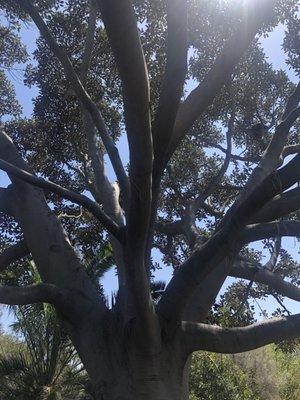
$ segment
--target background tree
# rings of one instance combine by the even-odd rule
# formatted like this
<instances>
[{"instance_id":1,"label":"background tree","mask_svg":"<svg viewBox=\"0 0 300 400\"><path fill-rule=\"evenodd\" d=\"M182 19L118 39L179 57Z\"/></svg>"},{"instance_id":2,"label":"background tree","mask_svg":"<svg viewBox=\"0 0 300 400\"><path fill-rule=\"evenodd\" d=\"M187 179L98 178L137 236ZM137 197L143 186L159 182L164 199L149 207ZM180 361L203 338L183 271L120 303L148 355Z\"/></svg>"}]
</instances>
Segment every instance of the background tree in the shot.
<instances>
[{"instance_id":1,"label":"background tree","mask_svg":"<svg viewBox=\"0 0 300 400\"><path fill-rule=\"evenodd\" d=\"M0 301L6 304L50 303L55 307L89 375L99 399L187 399L187 377L189 356L198 349L232 354L274 342L299 336L300 320L297 314L240 327L224 328L211 324L207 317L218 293L228 275L248 280L240 306L245 307L248 294L262 296L268 293L300 300L297 264L280 250L278 236L299 236L299 188L294 186L299 180L300 163L298 129L300 86L295 86L282 71L274 71L267 62L256 35L266 34L279 23L286 21L289 30L285 44L289 62L294 66L297 59L294 41L297 2L268 0L238 3L227 1L78 1L17 1L0 1L0 5L12 27L19 21L32 19L41 33L32 65L27 65L25 84L36 84L40 92L34 101L34 114L32 119L7 118L0 137L0 167L7 172L12 183L8 188L1 188L0 202L3 234L1 270L30 253L40 275L41 283L21 286L3 285L0 290ZM120 289L110 309L82 261L92 257L109 241L111 245ZM174 266L175 272L170 282L159 298L152 299L151 279L157 260L152 259L152 248L158 249L163 262ZM262 266L262 256L247 245L258 239L271 251L270 263ZM117 147L117 140L126 138L129 146L129 163L126 171ZM105 171L108 161L115 174L117 182ZM192 80L196 87L190 92L187 84ZM261 289L253 283L266 285Z\"/></svg>"},{"instance_id":2,"label":"background tree","mask_svg":"<svg viewBox=\"0 0 300 400\"><path fill-rule=\"evenodd\" d=\"M25 337L25 342L20 342L15 345L13 351L8 351L0 356L0 379L1 385L0 394L1 398L30 400L35 399L48 400L69 399L89 399L84 390L84 386L87 379L80 366L80 362L76 356L76 352L67 339L59 322L48 304L43 306L31 306L24 308L18 310L17 322L14 326L14 330Z\"/></svg>"},{"instance_id":3,"label":"background tree","mask_svg":"<svg viewBox=\"0 0 300 400\"><path fill-rule=\"evenodd\" d=\"M190 384L191 390L190 399L200 400L205 399L216 400L220 398L229 399L234 399L238 398L243 399L267 400L271 399L280 400L295 399L299 397L299 347L291 351L284 351L276 346L270 345L253 351L234 355L220 355L204 352L199 352L194 354L191 369L191 375Z\"/></svg>"},{"instance_id":4,"label":"background tree","mask_svg":"<svg viewBox=\"0 0 300 400\"><path fill-rule=\"evenodd\" d=\"M4 399L42 400L77 399L89 400L93 398L93 391L85 371L72 344L69 339L66 332L52 306L48 304L32 304L24 306L15 306L10 309L15 317L15 321L11 326L14 334L18 337L19 341L13 340L7 335L1 339L0 365L0 397ZM33 263L23 262L21 266L15 266L4 271L1 278L3 284L10 285L38 284L40 280L36 267ZM105 298L102 287L99 281L103 275L112 265L111 249L107 245L93 259L86 263L86 270L103 298Z\"/></svg>"}]
</instances>

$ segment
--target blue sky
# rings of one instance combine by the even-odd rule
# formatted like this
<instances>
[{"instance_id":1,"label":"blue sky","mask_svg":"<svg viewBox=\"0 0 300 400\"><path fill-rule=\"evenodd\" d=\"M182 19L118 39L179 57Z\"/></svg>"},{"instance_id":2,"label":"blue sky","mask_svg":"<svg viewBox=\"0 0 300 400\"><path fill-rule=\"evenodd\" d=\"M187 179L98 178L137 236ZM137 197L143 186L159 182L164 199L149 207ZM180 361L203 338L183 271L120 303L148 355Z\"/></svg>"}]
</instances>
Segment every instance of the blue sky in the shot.
<instances>
[{"instance_id":1,"label":"blue sky","mask_svg":"<svg viewBox=\"0 0 300 400\"><path fill-rule=\"evenodd\" d=\"M267 38L263 38L261 41L267 57L276 69L284 69L287 73L292 81L297 82L295 74L288 67L285 63L285 56L281 48L284 34L284 25L279 25ZM29 117L32 112L32 100L37 94L36 87L28 88L23 85L23 79L21 71L8 75L14 85L18 99L23 108L23 115ZM37 31L32 24L22 27L21 32L23 41L27 48L29 53L32 53L35 47L35 42L38 36ZM103 283L108 294L117 288L117 280L113 269L105 275ZM299 260L299 244L294 238L287 238L283 240L283 246ZM173 273L171 267L165 267L157 271L156 276L157 279L168 281ZM128 159L128 149L125 137L121 137L119 145L121 156L126 164ZM266 302L261 304L263 308L267 308L270 312L278 306L275 300L268 299ZM299 304L291 300L285 300L285 304L293 313L299 311ZM5 310L1 319L2 324L6 329L11 322L11 318ZM6 186L9 182L5 174L0 172L0 186ZM193 86L192 81L187 89L191 90ZM159 255L155 253L154 256L159 262ZM228 279L225 286L234 280ZM109 167L109 175L113 176L112 172Z\"/></svg>"}]
</instances>

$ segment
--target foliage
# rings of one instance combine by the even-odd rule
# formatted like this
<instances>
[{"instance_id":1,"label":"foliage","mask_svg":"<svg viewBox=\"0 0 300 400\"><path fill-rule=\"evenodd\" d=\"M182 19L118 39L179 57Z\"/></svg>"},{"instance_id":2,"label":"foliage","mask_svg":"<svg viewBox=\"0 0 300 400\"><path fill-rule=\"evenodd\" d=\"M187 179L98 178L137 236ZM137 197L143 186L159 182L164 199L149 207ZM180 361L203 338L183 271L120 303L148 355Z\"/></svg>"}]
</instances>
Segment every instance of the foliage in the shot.
<instances>
[{"instance_id":1,"label":"foliage","mask_svg":"<svg viewBox=\"0 0 300 400\"><path fill-rule=\"evenodd\" d=\"M299 396L299 346L289 352L283 351L274 345L272 345L247 353L235 355L235 361L240 368L247 373L249 385L258 398L263 400L276 399L280 400L297 399Z\"/></svg>"},{"instance_id":2,"label":"foliage","mask_svg":"<svg viewBox=\"0 0 300 400\"><path fill-rule=\"evenodd\" d=\"M265 400L295 400L299 398L300 381L299 378L299 366L300 361L299 352L299 347L291 352L285 352L273 346L268 346L263 348L240 354L232 355L218 355L210 353L202 352L195 353L193 357L191 371L190 387L191 391L190 400L234 400L238 399Z\"/></svg>"},{"instance_id":3,"label":"foliage","mask_svg":"<svg viewBox=\"0 0 300 400\"><path fill-rule=\"evenodd\" d=\"M13 355L14 355L21 352L23 348L21 342L11 335L10 334L1 332L0 337L0 356L3 357L7 356L8 354Z\"/></svg>"},{"instance_id":4,"label":"foliage","mask_svg":"<svg viewBox=\"0 0 300 400\"><path fill-rule=\"evenodd\" d=\"M8 26L2 25L2 21L1 19L0 28L0 122L5 117L11 116L16 117L20 116L21 108L16 98L15 94L14 87L9 78L9 73L13 73L15 64L25 63L28 58L26 50L18 35L19 26L18 23L12 24Z\"/></svg>"},{"instance_id":5,"label":"foliage","mask_svg":"<svg viewBox=\"0 0 300 400\"><path fill-rule=\"evenodd\" d=\"M205 353L196 353L193 357L190 379L190 400L216 400L220 399L225 400L260 400L252 391L247 381L247 376L229 356L217 355L203 352Z\"/></svg>"},{"instance_id":6,"label":"foliage","mask_svg":"<svg viewBox=\"0 0 300 400\"><path fill-rule=\"evenodd\" d=\"M235 326L245 326L255 322L254 313L254 306L249 304L249 292L249 284L245 285L241 280L227 287L225 293L221 295L219 300L214 304L211 314L209 316L209 320L213 323L226 327Z\"/></svg>"},{"instance_id":7,"label":"foliage","mask_svg":"<svg viewBox=\"0 0 300 400\"><path fill-rule=\"evenodd\" d=\"M298 341L298 345L292 349L294 350L287 352L276 348L274 352L276 361L279 366L279 372L278 376L280 384L279 389L280 396L281 400L292 400L300 398L300 346Z\"/></svg>"}]
</instances>

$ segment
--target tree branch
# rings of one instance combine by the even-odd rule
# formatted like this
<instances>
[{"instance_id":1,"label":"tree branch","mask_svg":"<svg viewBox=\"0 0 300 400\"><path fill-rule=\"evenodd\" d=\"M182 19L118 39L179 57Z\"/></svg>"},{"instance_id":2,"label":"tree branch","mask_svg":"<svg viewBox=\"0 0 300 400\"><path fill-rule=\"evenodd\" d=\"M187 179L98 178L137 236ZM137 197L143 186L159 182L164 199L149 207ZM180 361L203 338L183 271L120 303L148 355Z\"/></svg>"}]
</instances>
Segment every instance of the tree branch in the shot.
<instances>
[{"instance_id":1,"label":"tree branch","mask_svg":"<svg viewBox=\"0 0 300 400\"><path fill-rule=\"evenodd\" d=\"M295 154L300 152L300 146L298 143L297 145L293 145L285 146L282 152L282 157L283 159L290 155Z\"/></svg>"},{"instance_id":2,"label":"tree branch","mask_svg":"<svg viewBox=\"0 0 300 400\"><path fill-rule=\"evenodd\" d=\"M114 194L113 188L106 175L104 165L103 154L97 143L97 130L91 116L84 107L82 107L83 123L87 138L88 152L91 163L93 174L93 183L89 182L87 169L85 164L86 175L85 178L88 188L98 203L102 204L106 213L118 224L123 225L123 217L118 200ZM95 30L98 10L93 0L90 0L90 12L86 37L85 42L83 58L80 69L80 75L83 85L86 86L87 77L93 50ZM128 193L124 192L124 203L128 205Z\"/></svg>"},{"instance_id":3,"label":"tree branch","mask_svg":"<svg viewBox=\"0 0 300 400\"><path fill-rule=\"evenodd\" d=\"M161 233L173 236L184 234L184 224L182 220L176 220L178 221L170 222L157 222L155 226L155 229L160 233Z\"/></svg>"},{"instance_id":4,"label":"tree branch","mask_svg":"<svg viewBox=\"0 0 300 400\"><path fill-rule=\"evenodd\" d=\"M246 157L235 154L231 154L230 158L233 160L242 161L244 162L257 163L259 162L261 157L259 156L252 156ZM205 141L204 144L203 142L204 147L208 147L215 148L223 152L223 153L227 154L227 149L220 145L215 143Z\"/></svg>"},{"instance_id":5,"label":"tree branch","mask_svg":"<svg viewBox=\"0 0 300 400\"><path fill-rule=\"evenodd\" d=\"M197 287L194 293L190 298L186 306L182 316L184 320L191 321L200 322L204 321L207 317L210 310L214 303L217 296L220 291L222 286L232 267L234 259L234 255L230 255L232 256L226 258L209 273Z\"/></svg>"},{"instance_id":6,"label":"tree branch","mask_svg":"<svg viewBox=\"0 0 300 400\"><path fill-rule=\"evenodd\" d=\"M154 175L157 175L163 164L164 155L171 139L175 121L183 90L187 69L187 0L166 0L167 14L167 55L166 68L158 107L153 127L154 155Z\"/></svg>"},{"instance_id":7,"label":"tree branch","mask_svg":"<svg viewBox=\"0 0 300 400\"><path fill-rule=\"evenodd\" d=\"M238 328L222 328L218 326L214 326L203 324L187 322L182 322L182 338L188 353L198 350L203 350L221 353L238 353L248 351L271 343L289 339L294 339L300 336L300 314L296 314L288 317L266 320L249 326Z\"/></svg>"},{"instance_id":8,"label":"tree branch","mask_svg":"<svg viewBox=\"0 0 300 400\"><path fill-rule=\"evenodd\" d=\"M7 248L0 253L0 271L2 271L6 269L10 264L24 257L29 256L30 252L24 240L21 241Z\"/></svg>"},{"instance_id":9,"label":"tree branch","mask_svg":"<svg viewBox=\"0 0 300 400\"><path fill-rule=\"evenodd\" d=\"M131 0L109 0L97 0L97 1L113 52L121 79L125 119L129 148L130 203L127 215L125 257L125 263L126 285L129 295L127 299L129 307L134 317L138 316L138 327L142 327L146 342L148 338L148 334L152 333L154 315L151 302L149 302L150 294L150 286L144 263L144 256L149 226L151 209L152 187L153 149L151 127L150 104L150 93L148 73L144 55L140 40L133 4Z\"/></svg>"},{"instance_id":10,"label":"tree branch","mask_svg":"<svg viewBox=\"0 0 300 400\"><path fill-rule=\"evenodd\" d=\"M273 293L272 296L277 302L284 310L287 314L287 315L291 315L291 313L285 306L283 302L278 295L277 295Z\"/></svg>"},{"instance_id":11,"label":"tree branch","mask_svg":"<svg viewBox=\"0 0 300 400\"><path fill-rule=\"evenodd\" d=\"M122 211L117 197L113 188L106 175L104 166L103 153L97 144L97 130L89 113L82 106L83 123L86 134L88 147L88 154L90 158L94 177L94 181L93 184L86 183L97 202L102 204L106 213L118 224L122 225L124 224ZM84 87L86 82L92 54L98 9L95 5L93 0L90 0L90 14L89 18L82 63L80 69L80 74ZM126 209L128 205L128 193L123 193L124 204Z\"/></svg>"},{"instance_id":12,"label":"tree branch","mask_svg":"<svg viewBox=\"0 0 300 400\"><path fill-rule=\"evenodd\" d=\"M196 89L193 90L184 102L180 106L176 120L171 144L168 150L168 157L170 158L184 136L189 129L197 119L207 108L213 101L216 96L227 81L234 70L240 59L249 46L251 42L263 23L267 22L272 18L275 0L265 0L263 1L253 1L249 3L246 18L241 21L232 37L228 41L225 45L221 53L217 58L213 66L206 76Z\"/></svg>"},{"instance_id":13,"label":"tree branch","mask_svg":"<svg viewBox=\"0 0 300 400\"><path fill-rule=\"evenodd\" d=\"M255 241L261 240L278 236L284 237L285 236L300 237L300 221L289 221L283 221L263 223L257 224L247 225L240 234L239 239L242 244L246 244Z\"/></svg>"},{"instance_id":14,"label":"tree branch","mask_svg":"<svg viewBox=\"0 0 300 400\"><path fill-rule=\"evenodd\" d=\"M64 305L65 292L57 287L58 286L51 284L41 283L24 287L6 286L0 286L0 303L10 305L23 305L44 302L52 304L59 307Z\"/></svg>"},{"instance_id":15,"label":"tree branch","mask_svg":"<svg viewBox=\"0 0 300 400\"><path fill-rule=\"evenodd\" d=\"M151 193L151 180L153 153L150 116L150 95L147 69L137 27L136 19L131 1L127 0L121 2L114 0L108 1L97 0L105 26L115 57L122 82L124 108L130 155L130 173L131 189L130 206L127 227L128 232L127 237L133 247L135 253L138 248L143 248L149 221Z\"/></svg>"},{"instance_id":16,"label":"tree branch","mask_svg":"<svg viewBox=\"0 0 300 400\"><path fill-rule=\"evenodd\" d=\"M222 166L216 176L211 179L203 192L192 201L186 209L184 218L182 220L166 224L156 223L156 229L165 234L167 229L170 232L172 236L184 234L188 242L191 249L193 249L195 243L200 241L199 235L195 223L197 210L201 208L218 217L224 215L217 212L204 202L213 192L222 179L229 165L231 156L231 139L233 131L234 116L233 114L230 118L226 135L227 145L227 151L225 159Z\"/></svg>"},{"instance_id":17,"label":"tree branch","mask_svg":"<svg viewBox=\"0 0 300 400\"><path fill-rule=\"evenodd\" d=\"M81 297L80 305L73 299L70 300L67 312L72 318L72 323L77 323L79 319L85 316L93 308L98 315L103 315L107 310L106 305L93 284L88 277L63 228L59 220L47 205L44 194L42 190L10 174L9 176L12 182L11 188L13 193L15 217L21 229L36 266L43 282L53 284L67 291ZM21 170L28 171L28 166L22 158L11 140L4 132L0 130L0 156Z\"/></svg>"},{"instance_id":18,"label":"tree branch","mask_svg":"<svg viewBox=\"0 0 300 400\"><path fill-rule=\"evenodd\" d=\"M55 39L36 9L29 0L16 0L20 7L26 11L31 17L40 31L41 35L43 36L50 48L61 63L64 69L65 74L78 98L84 107L90 114L96 127L97 127L117 177L122 188L125 194L129 192L129 186L128 179L123 166L118 150L109 133L100 111L96 105L89 96L75 71L69 58L63 48L57 44Z\"/></svg>"},{"instance_id":19,"label":"tree branch","mask_svg":"<svg viewBox=\"0 0 300 400\"><path fill-rule=\"evenodd\" d=\"M214 209L212 206L207 203L203 203L202 207L204 211L213 216L216 218L220 218L224 216L224 212Z\"/></svg>"},{"instance_id":20,"label":"tree branch","mask_svg":"<svg viewBox=\"0 0 300 400\"><path fill-rule=\"evenodd\" d=\"M123 211L120 205L119 198L120 191L118 183L111 184L106 174L102 149L98 146L97 139L97 130L89 113L83 107L83 120L84 128L86 133L88 149L88 155L91 161L91 165L93 173L93 182L89 182L89 178L86 178L87 185L97 202L103 205L104 210L110 218L120 226L124 226L124 218ZM95 5L93 0L90 0L90 14L83 58L80 73L83 84L86 85L87 76L93 49L96 24L97 14L98 9ZM122 244L110 234L110 239L113 251L114 261L115 261L118 273L119 288L124 287L125 278L124 273L123 249ZM129 193L123 192L123 198L124 210L128 211ZM87 167L85 163L85 170L88 177Z\"/></svg>"},{"instance_id":21,"label":"tree branch","mask_svg":"<svg viewBox=\"0 0 300 400\"><path fill-rule=\"evenodd\" d=\"M275 270L278 259L280 254L281 248L281 244L282 240L281 236L276 236L274 240L274 245L271 252L269 260L265 263L264 268L269 269L267 270L273 271Z\"/></svg>"},{"instance_id":22,"label":"tree branch","mask_svg":"<svg viewBox=\"0 0 300 400\"><path fill-rule=\"evenodd\" d=\"M79 194L54 183L38 177L9 163L5 161L0 159L0 168L9 174L11 174L20 179L24 181L33 185L57 194L77 204L82 206L92 213L103 225L105 228L117 238L122 241L123 237L122 231L118 225L109 217L103 212L99 205L84 195Z\"/></svg>"},{"instance_id":23,"label":"tree branch","mask_svg":"<svg viewBox=\"0 0 300 400\"><path fill-rule=\"evenodd\" d=\"M251 223L268 222L282 217L287 215L300 209L300 188L297 187L288 191L278 195L269 202L256 214L255 214L251 220Z\"/></svg>"},{"instance_id":24,"label":"tree branch","mask_svg":"<svg viewBox=\"0 0 300 400\"><path fill-rule=\"evenodd\" d=\"M257 267L251 263L239 262L235 262L228 275L232 277L248 280L267 285L271 292L273 290L280 294L296 301L300 301L300 288L283 279L278 275L266 269Z\"/></svg>"},{"instance_id":25,"label":"tree branch","mask_svg":"<svg viewBox=\"0 0 300 400\"><path fill-rule=\"evenodd\" d=\"M295 89L295 90L289 98L284 112L282 116L282 120L285 120L292 111L298 106L300 99L300 81Z\"/></svg>"},{"instance_id":26,"label":"tree branch","mask_svg":"<svg viewBox=\"0 0 300 400\"><path fill-rule=\"evenodd\" d=\"M13 207L13 202L11 190L8 188L0 188L0 212L2 212L8 215L9 215L13 216L14 212Z\"/></svg>"}]
</instances>

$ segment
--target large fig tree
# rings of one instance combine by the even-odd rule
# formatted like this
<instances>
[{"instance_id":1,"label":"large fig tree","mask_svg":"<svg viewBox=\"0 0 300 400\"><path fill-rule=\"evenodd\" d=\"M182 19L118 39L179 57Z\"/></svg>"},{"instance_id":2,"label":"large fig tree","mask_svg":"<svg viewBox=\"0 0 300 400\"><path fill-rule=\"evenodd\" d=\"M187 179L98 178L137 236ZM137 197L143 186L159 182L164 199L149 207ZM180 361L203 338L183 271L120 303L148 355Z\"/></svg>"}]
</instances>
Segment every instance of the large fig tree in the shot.
<instances>
[{"instance_id":1,"label":"large fig tree","mask_svg":"<svg viewBox=\"0 0 300 400\"><path fill-rule=\"evenodd\" d=\"M40 283L21 286L1 285L0 300L3 304L22 305L41 302L52 304L63 322L95 388L98 400L182 400L188 397L188 376L190 355L197 350L225 353L243 352L273 342L297 338L300 334L300 315L289 315L244 326L218 327L209 313L227 276L242 278L250 283L235 290L236 314L246 309L247 296L274 295L282 305L282 296L300 301L298 264L281 246L281 236L300 237L300 190L296 183L300 180L299 117L300 85L296 86L283 71L275 71L266 59L258 38L282 23L286 23L287 33L284 45L288 61L297 73L299 66L299 22L297 18L297 1L251 0L242 2L217 0L90 0L0 0L0 7L8 22L2 29L0 53L1 67L11 68L14 62L26 62L26 52L18 37L20 22L40 31L33 57L27 62L24 84L38 87L32 119L22 119L10 84L3 71L0 111L3 118L0 136L0 168L8 174L11 184L0 189L1 241L0 268L13 274L15 268L21 268L24 257L32 257L40 276ZM118 280L118 290L110 307L86 267L86 261L108 246L112 249ZM156 268L172 264L175 273L166 288L152 283ZM249 246L259 240L272 255L263 267L260 253ZM127 137L129 152L128 167L124 150Z\"/></svg>"}]
</instances>

